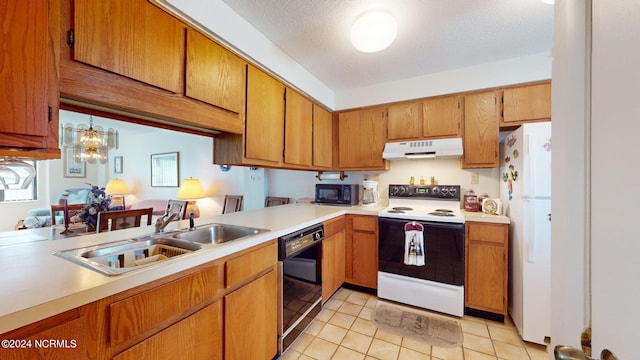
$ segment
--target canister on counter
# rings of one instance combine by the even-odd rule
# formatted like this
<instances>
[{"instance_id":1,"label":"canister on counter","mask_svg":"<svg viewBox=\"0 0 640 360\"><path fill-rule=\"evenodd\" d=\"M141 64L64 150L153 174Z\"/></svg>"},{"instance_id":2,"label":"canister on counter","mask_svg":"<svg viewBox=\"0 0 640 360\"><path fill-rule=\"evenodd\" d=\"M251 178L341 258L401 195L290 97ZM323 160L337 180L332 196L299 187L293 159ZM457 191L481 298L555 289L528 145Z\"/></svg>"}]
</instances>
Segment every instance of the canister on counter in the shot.
<instances>
[{"instance_id":1,"label":"canister on counter","mask_svg":"<svg viewBox=\"0 0 640 360\"><path fill-rule=\"evenodd\" d=\"M478 197L479 212L483 212L483 201L484 199L488 199L489 197L488 193L481 193L483 194Z\"/></svg>"},{"instance_id":2,"label":"canister on counter","mask_svg":"<svg viewBox=\"0 0 640 360\"><path fill-rule=\"evenodd\" d=\"M479 211L479 207L478 198L475 194L473 190L469 190L464 196L464 207L465 211L472 212L477 212Z\"/></svg>"}]
</instances>

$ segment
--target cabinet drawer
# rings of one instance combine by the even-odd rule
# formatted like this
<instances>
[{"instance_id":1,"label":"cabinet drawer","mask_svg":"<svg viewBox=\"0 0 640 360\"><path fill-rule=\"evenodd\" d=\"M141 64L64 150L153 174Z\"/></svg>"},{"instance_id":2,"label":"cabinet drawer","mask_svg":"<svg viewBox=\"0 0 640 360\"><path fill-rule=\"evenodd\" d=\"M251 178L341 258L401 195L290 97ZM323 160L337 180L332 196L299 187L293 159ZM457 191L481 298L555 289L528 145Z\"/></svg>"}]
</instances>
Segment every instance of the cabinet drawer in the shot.
<instances>
[{"instance_id":1,"label":"cabinet drawer","mask_svg":"<svg viewBox=\"0 0 640 360\"><path fill-rule=\"evenodd\" d=\"M120 344L172 318L215 296L219 288L219 267L214 265L197 273L116 302L110 305L110 337L112 346Z\"/></svg>"},{"instance_id":2,"label":"cabinet drawer","mask_svg":"<svg viewBox=\"0 0 640 360\"><path fill-rule=\"evenodd\" d=\"M345 216L340 216L340 217L329 220L323 223L324 227L324 235L325 239L329 238L334 235L344 231L345 229Z\"/></svg>"},{"instance_id":3,"label":"cabinet drawer","mask_svg":"<svg viewBox=\"0 0 640 360\"><path fill-rule=\"evenodd\" d=\"M269 245L230 260L226 262L226 287L228 288L246 281L253 276L269 268L274 266L277 260L277 245L275 242Z\"/></svg>"},{"instance_id":4,"label":"cabinet drawer","mask_svg":"<svg viewBox=\"0 0 640 360\"><path fill-rule=\"evenodd\" d=\"M508 225L504 224L475 223L474 223L467 223L468 231L469 241L479 241L490 242L500 244L504 244L507 240L508 237L507 234Z\"/></svg>"},{"instance_id":5,"label":"cabinet drawer","mask_svg":"<svg viewBox=\"0 0 640 360\"><path fill-rule=\"evenodd\" d=\"M355 231L370 231L372 232L377 230L377 223L378 219L377 216L352 216L352 229Z\"/></svg>"}]
</instances>

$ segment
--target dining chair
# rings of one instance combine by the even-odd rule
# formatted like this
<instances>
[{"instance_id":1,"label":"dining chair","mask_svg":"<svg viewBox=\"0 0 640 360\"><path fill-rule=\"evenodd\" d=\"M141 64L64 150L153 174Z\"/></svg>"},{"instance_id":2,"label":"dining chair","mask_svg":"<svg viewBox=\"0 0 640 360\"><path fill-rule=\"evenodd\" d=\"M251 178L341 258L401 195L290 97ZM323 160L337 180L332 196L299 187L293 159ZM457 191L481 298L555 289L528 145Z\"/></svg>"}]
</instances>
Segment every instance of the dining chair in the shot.
<instances>
[{"instance_id":1,"label":"dining chair","mask_svg":"<svg viewBox=\"0 0 640 360\"><path fill-rule=\"evenodd\" d=\"M167 205L167 209L166 214L170 215L174 213L176 213L180 214L179 218L175 220L186 219L188 218L187 209L187 207L188 201L184 200L169 200Z\"/></svg>"},{"instance_id":2,"label":"dining chair","mask_svg":"<svg viewBox=\"0 0 640 360\"><path fill-rule=\"evenodd\" d=\"M99 212L98 215L96 231L97 233L135 227L140 227L142 222L142 217L146 215L147 219L147 225L151 225L153 212L153 208L144 208L146 209L125 210L109 211Z\"/></svg>"},{"instance_id":3,"label":"dining chair","mask_svg":"<svg viewBox=\"0 0 640 360\"><path fill-rule=\"evenodd\" d=\"M242 210L243 195L225 195L225 196L222 214L237 212Z\"/></svg>"},{"instance_id":4,"label":"dining chair","mask_svg":"<svg viewBox=\"0 0 640 360\"><path fill-rule=\"evenodd\" d=\"M82 211L82 209L87 205L85 204L68 204L67 207L69 214L68 213L68 218L70 218L78 213ZM56 219L56 213L62 211L63 213L65 209L65 205L51 205L51 222L52 226L57 224ZM62 223L64 224L64 214L63 217Z\"/></svg>"},{"instance_id":5,"label":"dining chair","mask_svg":"<svg viewBox=\"0 0 640 360\"><path fill-rule=\"evenodd\" d=\"M281 205L289 204L290 200L288 197L277 197L267 196L265 202L265 207L269 207Z\"/></svg>"}]
</instances>

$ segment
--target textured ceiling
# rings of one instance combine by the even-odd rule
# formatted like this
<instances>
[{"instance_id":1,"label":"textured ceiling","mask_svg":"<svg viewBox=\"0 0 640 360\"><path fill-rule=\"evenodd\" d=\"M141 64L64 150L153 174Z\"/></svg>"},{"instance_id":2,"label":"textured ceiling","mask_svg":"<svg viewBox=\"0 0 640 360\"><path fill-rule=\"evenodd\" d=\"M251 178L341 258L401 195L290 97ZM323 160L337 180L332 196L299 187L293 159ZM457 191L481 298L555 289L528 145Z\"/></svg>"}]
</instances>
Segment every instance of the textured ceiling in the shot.
<instances>
[{"instance_id":1,"label":"textured ceiling","mask_svg":"<svg viewBox=\"0 0 640 360\"><path fill-rule=\"evenodd\" d=\"M552 44L553 6L544 4L539 0L222 0L285 52L331 89L336 90L350 89L485 63L550 51ZM373 9L382 9L392 14L398 22L398 35L395 42L388 48L376 53L360 53L351 46L349 36L350 26L360 14Z\"/></svg>"}]
</instances>

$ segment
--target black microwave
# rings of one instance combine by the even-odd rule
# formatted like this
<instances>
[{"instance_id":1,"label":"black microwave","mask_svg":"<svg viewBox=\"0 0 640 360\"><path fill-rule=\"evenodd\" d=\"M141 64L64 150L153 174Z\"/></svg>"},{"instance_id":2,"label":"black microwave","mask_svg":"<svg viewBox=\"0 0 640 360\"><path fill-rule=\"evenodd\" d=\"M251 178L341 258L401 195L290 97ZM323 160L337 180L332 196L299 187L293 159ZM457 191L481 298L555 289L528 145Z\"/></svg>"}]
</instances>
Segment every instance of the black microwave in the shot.
<instances>
[{"instance_id":1,"label":"black microwave","mask_svg":"<svg viewBox=\"0 0 640 360\"><path fill-rule=\"evenodd\" d=\"M320 204L343 205L357 205L359 202L359 184L316 184L315 195L315 202Z\"/></svg>"}]
</instances>

